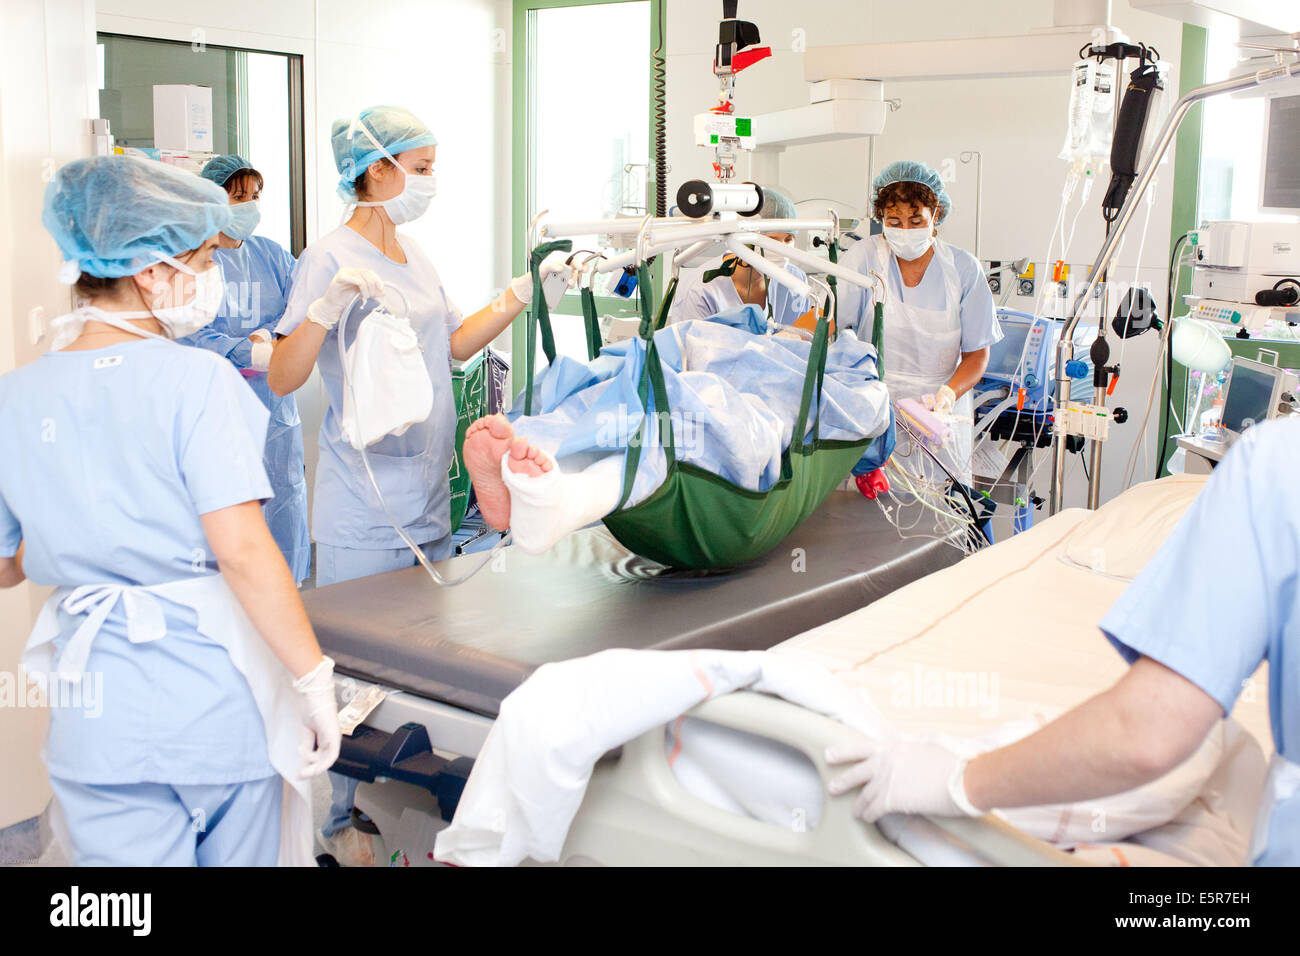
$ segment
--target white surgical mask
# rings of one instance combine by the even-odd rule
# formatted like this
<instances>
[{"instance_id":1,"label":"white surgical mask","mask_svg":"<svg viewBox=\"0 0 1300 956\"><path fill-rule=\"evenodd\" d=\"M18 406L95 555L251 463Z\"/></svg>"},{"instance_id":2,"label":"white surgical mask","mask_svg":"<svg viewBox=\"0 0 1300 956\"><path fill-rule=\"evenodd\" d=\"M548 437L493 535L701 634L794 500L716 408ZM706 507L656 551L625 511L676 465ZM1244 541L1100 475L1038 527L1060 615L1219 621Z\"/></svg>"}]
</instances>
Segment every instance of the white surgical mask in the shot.
<instances>
[{"instance_id":1,"label":"white surgical mask","mask_svg":"<svg viewBox=\"0 0 1300 956\"><path fill-rule=\"evenodd\" d=\"M411 222L423 215L427 210L437 191L436 171L427 175L415 175L403 168L389 151L372 135L363 122L358 119L353 123L366 137L404 176L403 191L397 196L387 200L354 203L359 207L381 206L395 225Z\"/></svg>"},{"instance_id":2,"label":"white surgical mask","mask_svg":"<svg viewBox=\"0 0 1300 956\"><path fill-rule=\"evenodd\" d=\"M195 276L196 288L194 298L185 304L153 310L152 315L160 321L172 339L182 338L195 332L211 323L217 315L223 301L225 290L224 281L219 267L215 264L204 272L194 273L187 269L183 270Z\"/></svg>"},{"instance_id":3,"label":"white surgical mask","mask_svg":"<svg viewBox=\"0 0 1300 956\"><path fill-rule=\"evenodd\" d=\"M232 239L243 241L252 236L260 221L260 209L257 200L246 202L231 205L232 219L223 232Z\"/></svg>"},{"instance_id":4,"label":"white surgical mask","mask_svg":"<svg viewBox=\"0 0 1300 956\"><path fill-rule=\"evenodd\" d=\"M920 258L930 247L934 238L930 227L902 228L883 226L883 233L890 248L899 258L910 261Z\"/></svg>"},{"instance_id":5,"label":"white surgical mask","mask_svg":"<svg viewBox=\"0 0 1300 956\"><path fill-rule=\"evenodd\" d=\"M770 263L780 269L787 269L790 262L788 255L763 249L759 249L760 254ZM793 240L780 240L786 248L793 247Z\"/></svg>"},{"instance_id":6,"label":"white surgical mask","mask_svg":"<svg viewBox=\"0 0 1300 956\"><path fill-rule=\"evenodd\" d=\"M415 175L399 166L406 178L402 192L397 196L387 200L355 203L358 207L381 206L396 226L416 220L426 212L437 190L436 175Z\"/></svg>"}]
</instances>

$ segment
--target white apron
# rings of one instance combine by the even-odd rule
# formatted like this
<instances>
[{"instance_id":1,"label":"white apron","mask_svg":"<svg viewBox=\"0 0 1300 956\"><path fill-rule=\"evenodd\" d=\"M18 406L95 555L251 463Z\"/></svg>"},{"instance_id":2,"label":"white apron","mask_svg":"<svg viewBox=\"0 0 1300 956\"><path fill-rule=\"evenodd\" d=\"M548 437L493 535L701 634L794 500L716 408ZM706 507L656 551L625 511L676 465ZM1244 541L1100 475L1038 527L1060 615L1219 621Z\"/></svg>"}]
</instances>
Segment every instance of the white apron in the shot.
<instances>
[{"instance_id":1,"label":"white apron","mask_svg":"<svg viewBox=\"0 0 1300 956\"><path fill-rule=\"evenodd\" d=\"M920 399L923 395L934 394L949 381L962 360L960 310L961 286L951 249L936 236L933 243L935 254L928 268L940 268L945 292L945 309L937 310L925 309L902 302L901 285L891 288L884 308L883 377L894 401L903 398ZM956 479L967 485L971 484L971 467L973 400L969 390L956 401L952 414L958 421L951 424L952 436L938 454ZM945 482L947 478L926 454L912 447L911 439L899 428L894 460L910 472L930 480ZM871 242L875 271L883 277L894 274L893 254L882 234L863 241Z\"/></svg>"},{"instance_id":2,"label":"white apron","mask_svg":"<svg viewBox=\"0 0 1300 956\"><path fill-rule=\"evenodd\" d=\"M63 679L77 683L85 671L92 644L112 608L120 601L125 609L129 641L138 644L165 638L167 625L157 597L194 610L199 633L226 649L236 669L246 678L265 728L270 763L283 779L278 863L282 866L313 866L310 780L300 777L305 755L313 746L312 734L306 723L300 696L292 687L292 676L259 635L221 574L209 574L154 586L96 585L57 588L45 603L22 655L22 668L39 680ZM86 616L55 661L53 642L60 632L57 613L60 603L66 613Z\"/></svg>"},{"instance_id":3,"label":"white apron","mask_svg":"<svg viewBox=\"0 0 1300 956\"><path fill-rule=\"evenodd\" d=\"M1267 847L1272 816L1277 806L1289 800L1300 797L1300 764L1289 761L1276 751L1271 760L1254 826L1250 848L1247 857L1247 863L1255 864L1264 853Z\"/></svg>"}]
</instances>

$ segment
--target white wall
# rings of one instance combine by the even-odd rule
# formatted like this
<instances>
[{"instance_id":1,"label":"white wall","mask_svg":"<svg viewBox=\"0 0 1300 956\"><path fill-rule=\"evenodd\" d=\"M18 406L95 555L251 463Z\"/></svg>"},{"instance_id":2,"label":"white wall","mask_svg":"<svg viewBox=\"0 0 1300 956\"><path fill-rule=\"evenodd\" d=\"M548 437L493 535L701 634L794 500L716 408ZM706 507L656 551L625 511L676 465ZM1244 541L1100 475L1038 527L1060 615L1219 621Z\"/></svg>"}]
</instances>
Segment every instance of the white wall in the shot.
<instances>
[{"instance_id":1,"label":"white wall","mask_svg":"<svg viewBox=\"0 0 1300 956\"><path fill-rule=\"evenodd\" d=\"M975 244L975 165L957 161L963 150L983 153L983 211L981 255L985 258L1043 258L1059 205L1067 166L1056 158L1064 137L1070 62L1063 62L1060 76L885 83L884 96L902 101L875 142L874 170L896 159L915 158L956 174L948 186L955 207L942 232L948 240L969 249ZM895 0L806 0L798 5L776 0L746 0L740 15L757 23L774 56L741 74L737 84L737 111L749 116L807 104L801 47L1025 34L1052 26L1052 3L1041 0L1007 0L973 3L968 0L911 0L902 16ZM710 69L718 15L717 4L668 0L668 149L672 190L685 179L709 177L709 151L693 146L690 117L712 105L718 87ZM837 200L836 211L864 215L868 190L868 142L863 140L791 147L779 155L780 181L798 201L816 196ZM1114 0L1111 23L1134 39L1152 44L1172 66L1167 100L1177 99L1181 23L1130 8L1125 0ZM1160 180L1142 260L1140 281L1149 282L1163 313L1172 188L1172 156ZM1110 403L1125 406L1139 420L1155 363L1156 341L1151 334L1130 342L1124 357L1124 372ZM1107 182L1096 183L1067 258L1076 275L1085 275L1105 236L1099 204ZM1120 491L1120 474L1139 429L1136 421L1114 428L1103 458L1103 501ZM1138 241L1136 228L1125 244L1116 281L1131 282ZM1078 459L1072 455L1067 471L1072 477L1067 502L1081 502L1084 483ZM1034 300L1013 295L1006 305L1032 312ZM1043 466L1035 487L1046 495L1050 464ZM821 213L827 203L800 206L804 215Z\"/></svg>"},{"instance_id":2,"label":"white wall","mask_svg":"<svg viewBox=\"0 0 1300 956\"><path fill-rule=\"evenodd\" d=\"M69 291L55 280L61 257L39 224L45 186L57 165L87 153L89 146L87 120L95 115L92 2L83 0L6 0L0 22L0 210L0 348L0 374L32 359L40 352L30 335L29 317L35 309L52 318L69 310ZM0 829L41 813L51 793L38 753L47 718L44 709L0 705ZM0 592L0 680L16 687L19 657L36 612L49 590L28 584Z\"/></svg>"},{"instance_id":3,"label":"white wall","mask_svg":"<svg viewBox=\"0 0 1300 956\"><path fill-rule=\"evenodd\" d=\"M69 292L54 280L61 260L53 242L39 225L44 186L58 165L91 152L85 121L98 114L95 30L299 54L304 56L307 216L308 241L336 226L343 208L334 195L335 174L327 137L330 123L376 103L401 103L423 117L439 137L440 194L432 213L410 230L433 256L455 300L468 312L482 306L509 279L510 0L388 0L360 6L340 0L229 0L220 4L183 0L4 0L0 33L0 237L0 373L37 357L43 347L30 339L28 314L39 307L50 318L70 308ZM0 828L40 813L50 792L38 755L46 714L40 710L2 706L0 718ZM18 674L18 656L45 591L29 585L0 592L0 674ZM308 432L320 419L321 399L306 389L301 402ZM308 456L314 461L316 444L309 438Z\"/></svg>"}]
</instances>

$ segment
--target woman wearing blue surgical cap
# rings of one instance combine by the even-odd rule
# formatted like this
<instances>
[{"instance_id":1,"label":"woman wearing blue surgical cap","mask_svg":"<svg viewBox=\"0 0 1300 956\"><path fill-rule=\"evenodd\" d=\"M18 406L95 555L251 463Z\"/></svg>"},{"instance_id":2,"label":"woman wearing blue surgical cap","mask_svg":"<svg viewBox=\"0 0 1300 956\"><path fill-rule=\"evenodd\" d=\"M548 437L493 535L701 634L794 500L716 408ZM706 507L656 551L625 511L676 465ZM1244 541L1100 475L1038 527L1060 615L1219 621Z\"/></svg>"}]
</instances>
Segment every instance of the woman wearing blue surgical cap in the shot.
<instances>
[{"instance_id":1,"label":"woman wearing blue surgical cap","mask_svg":"<svg viewBox=\"0 0 1300 956\"><path fill-rule=\"evenodd\" d=\"M322 656L288 569L262 518L261 502L272 494L261 464L268 413L228 361L173 341L210 323L221 300L221 277L212 260L218 233L230 226L231 208L219 187L171 166L124 157L100 157L67 163L47 188L43 220L67 260L61 277L76 284L77 310L55 321L51 352L0 377L0 428L8 452L0 458L0 587L31 581L54 587L22 655L24 670L44 688L52 707L44 756L56 798L55 831L76 863L92 865L311 865L310 775L330 767L340 749L331 660Z\"/></svg>"},{"instance_id":2,"label":"woman wearing blue surgical cap","mask_svg":"<svg viewBox=\"0 0 1300 956\"><path fill-rule=\"evenodd\" d=\"M978 261L970 253L945 243L936 232L951 210L951 201L937 172L923 163L901 160L886 167L874 180L873 215L883 226L883 234L861 240L846 253L840 264L864 273L871 269L886 279L888 293L885 298L882 366L893 398L927 399L939 413L953 413L951 444L943 449L944 464L957 480L968 486L971 482L972 402L970 391L987 368L990 346L1002 338L992 298ZM873 294L841 282L837 319L842 328L856 328L859 337L870 337L873 318ZM907 452L903 442L893 457L915 474L938 478L921 451Z\"/></svg>"},{"instance_id":3,"label":"woman wearing blue surgical cap","mask_svg":"<svg viewBox=\"0 0 1300 956\"><path fill-rule=\"evenodd\" d=\"M323 585L415 565L416 559L392 523L396 522L433 561L452 556L449 476L458 421L452 392L451 361L471 359L511 324L532 298L532 275L519 275L494 303L465 318L449 298L437 270L416 242L396 229L422 216L435 196L437 139L421 120L400 106L375 106L333 125L332 142L341 196L353 210L345 223L308 246L301 256L271 362L268 383L277 394L287 394L305 384L314 364L318 365L329 399L321 429L311 533L317 543L317 585ZM341 432L344 396L336 326L348 314L349 338L381 301L389 310L411 320L433 388L432 410L426 419L370 445L366 454L385 503L376 496L359 453ZM335 800L322 834L327 846L342 863L374 863L370 837L347 826L356 782L334 775ZM559 252L542 264L543 277L571 274Z\"/></svg>"},{"instance_id":4,"label":"woman wearing blue surgical cap","mask_svg":"<svg viewBox=\"0 0 1300 956\"><path fill-rule=\"evenodd\" d=\"M224 188L231 205L232 222L218 234L218 247L213 256L223 275L224 294L214 322L180 341L226 356L240 371L270 413L263 463L275 496L264 504L264 516L296 582L300 583L310 572L310 542L301 422L294 395L277 396L268 386L266 376L272 351L272 331L283 316L295 262L290 252L273 240L253 234L260 220L259 200L264 183L262 175L238 155L220 155L207 162L199 175Z\"/></svg>"},{"instance_id":5,"label":"woman wearing blue surgical cap","mask_svg":"<svg viewBox=\"0 0 1300 956\"><path fill-rule=\"evenodd\" d=\"M669 311L668 323L707 318L751 304L757 305L778 325L791 326L808 315L814 305L807 298L796 295L780 284L770 283L764 275L732 256L724 256L721 265L705 271L701 278L683 286L676 295ZM758 214L762 219L791 220L798 217L792 199L775 187L762 186L763 203ZM806 281L807 275L791 262L762 252L777 268L783 268L801 280ZM791 245L795 239L792 232L765 232L768 237Z\"/></svg>"}]
</instances>

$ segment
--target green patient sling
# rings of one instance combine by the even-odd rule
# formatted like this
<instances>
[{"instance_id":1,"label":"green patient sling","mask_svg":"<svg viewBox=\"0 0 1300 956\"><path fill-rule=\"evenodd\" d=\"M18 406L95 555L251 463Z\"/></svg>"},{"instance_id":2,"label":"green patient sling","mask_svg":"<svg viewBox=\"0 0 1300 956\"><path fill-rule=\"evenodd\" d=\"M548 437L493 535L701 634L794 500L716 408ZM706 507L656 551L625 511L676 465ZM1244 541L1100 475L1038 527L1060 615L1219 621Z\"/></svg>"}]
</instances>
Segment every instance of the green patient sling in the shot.
<instances>
[{"instance_id":1,"label":"green patient sling","mask_svg":"<svg viewBox=\"0 0 1300 956\"><path fill-rule=\"evenodd\" d=\"M638 288L642 317L638 334L645 344L645 359L637 393L645 414L657 414L667 465L666 479L652 495L634 506L627 506L647 429L645 416L627 450L622 494L619 506L603 520L616 539L631 551L670 567L686 569L723 569L743 565L766 554L808 518L865 453L873 440L833 441L818 438L820 398L828 347L829 315L821 314L813 339L791 446L783 452L781 478L765 492L746 489L677 458L674 432L661 363L653 333L663 326L676 289L676 279L671 280L656 318L650 301L651 279L647 266L638 269ZM571 248L567 241L548 243L535 249L530 260L534 279L533 312L549 360L555 359L548 308L541 290L539 264L551 251ZM816 394L818 411L813 418L813 440L800 444ZM531 414L532 361L528 365L525 414ZM536 341L530 321L528 342ZM586 322L589 333L595 322Z\"/></svg>"}]
</instances>

